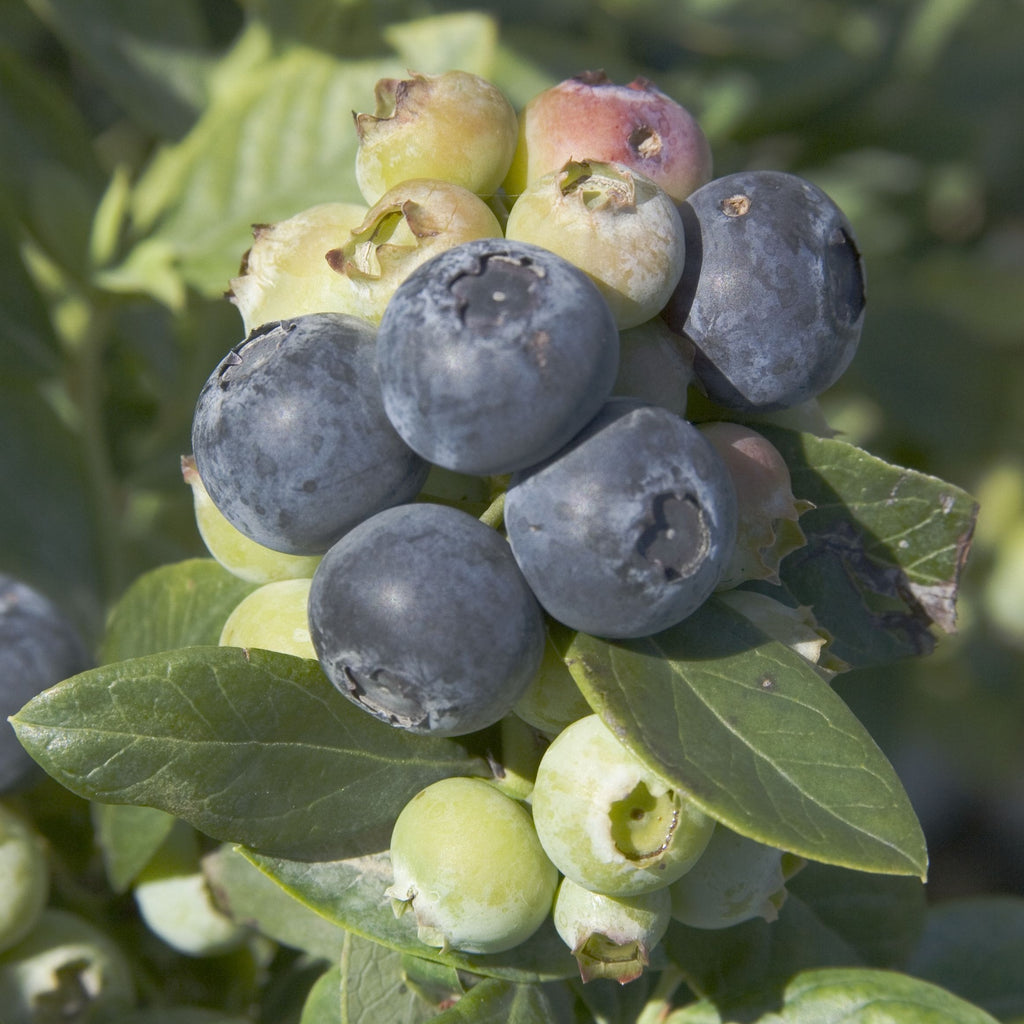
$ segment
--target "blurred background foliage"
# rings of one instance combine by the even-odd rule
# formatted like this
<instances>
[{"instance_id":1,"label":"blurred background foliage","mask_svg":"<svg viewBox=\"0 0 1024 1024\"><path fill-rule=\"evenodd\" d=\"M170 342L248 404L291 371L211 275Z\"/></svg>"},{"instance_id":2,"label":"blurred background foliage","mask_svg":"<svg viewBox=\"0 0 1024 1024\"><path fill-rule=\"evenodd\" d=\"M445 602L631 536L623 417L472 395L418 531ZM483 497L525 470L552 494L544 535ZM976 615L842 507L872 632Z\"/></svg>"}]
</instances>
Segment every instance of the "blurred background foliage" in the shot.
<instances>
[{"instance_id":1,"label":"blurred background foliage","mask_svg":"<svg viewBox=\"0 0 1024 1024\"><path fill-rule=\"evenodd\" d=\"M713 145L716 175L756 167L793 171L818 183L840 203L856 229L868 270L869 304L863 344L850 372L822 401L830 421L844 437L891 461L943 477L975 493L983 507L960 599L960 630L927 659L841 678L836 685L895 763L930 837L933 896L1024 891L1019 849L1024 840L1024 76L1021 71L1022 0L528 0L468 4L421 0L0 0L0 499L0 565L56 597L95 640L110 604L140 571L202 552L179 467L199 386L238 336L241 319L223 295L256 222L273 221L321 200L354 199L352 110L372 110L376 78L460 66L492 78L519 107L538 90L587 68L603 67L615 81L644 75L696 113Z\"/></svg>"}]
</instances>

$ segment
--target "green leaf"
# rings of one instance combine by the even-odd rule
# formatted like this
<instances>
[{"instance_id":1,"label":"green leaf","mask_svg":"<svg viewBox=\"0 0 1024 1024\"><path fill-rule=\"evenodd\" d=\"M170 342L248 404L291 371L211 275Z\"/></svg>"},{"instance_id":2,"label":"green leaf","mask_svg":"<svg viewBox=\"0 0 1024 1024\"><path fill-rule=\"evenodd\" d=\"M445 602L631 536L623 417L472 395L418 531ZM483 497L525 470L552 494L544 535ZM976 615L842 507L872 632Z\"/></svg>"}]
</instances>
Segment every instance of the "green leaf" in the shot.
<instances>
[{"instance_id":1,"label":"green leaf","mask_svg":"<svg viewBox=\"0 0 1024 1024\"><path fill-rule=\"evenodd\" d=\"M923 979L942 985L958 995L982 1007L1000 1020L1024 1018L1024 977L1020 968L1024 961L1024 899L1007 896L983 896L943 903L931 908L920 943L907 965L907 971Z\"/></svg>"},{"instance_id":2,"label":"green leaf","mask_svg":"<svg viewBox=\"0 0 1024 1024\"><path fill-rule=\"evenodd\" d=\"M121 893L126 892L134 880L168 837L175 822L174 817L156 808L142 806L93 804L91 808L96 840L101 852L108 880L114 892Z\"/></svg>"},{"instance_id":3,"label":"green leaf","mask_svg":"<svg viewBox=\"0 0 1024 1024\"><path fill-rule=\"evenodd\" d=\"M802 901L824 927L840 937L854 949L865 966L896 969L904 967L923 930L927 909L924 886L917 879L873 874L814 863L809 863L786 883L790 895Z\"/></svg>"},{"instance_id":4,"label":"green leaf","mask_svg":"<svg viewBox=\"0 0 1024 1024\"><path fill-rule=\"evenodd\" d=\"M287 893L283 888L256 867L237 849L225 843L217 850L203 858L203 870L216 897L217 905L233 919L250 925L264 935L283 945L303 951L314 957L337 964L342 954L346 933Z\"/></svg>"},{"instance_id":5,"label":"green leaf","mask_svg":"<svg viewBox=\"0 0 1024 1024\"><path fill-rule=\"evenodd\" d=\"M299 1024L342 1024L340 991L341 985L341 972L339 967L333 967L324 973L313 985L303 1007Z\"/></svg>"},{"instance_id":6,"label":"green leaf","mask_svg":"<svg viewBox=\"0 0 1024 1024\"><path fill-rule=\"evenodd\" d=\"M117 662L77 676L35 697L12 720L21 742L41 766L73 793L101 802L141 804L161 808L211 836L284 856L321 859L383 848L400 808L424 785L450 775L488 774L483 763L455 741L412 735L375 720L339 693L327 680L316 662L258 650L194 647Z\"/></svg>"},{"instance_id":7,"label":"green leaf","mask_svg":"<svg viewBox=\"0 0 1024 1024\"><path fill-rule=\"evenodd\" d=\"M887 663L897 658L931 652L935 644L933 630L954 631L960 575L970 548L978 505L966 492L940 479L888 464L851 444L758 425L789 464L795 497L811 501L815 508L801 516L800 523L809 543L785 559L780 570L783 583L800 603L811 606L818 622L834 636L833 653L854 667Z\"/></svg>"},{"instance_id":8,"label":"green leaf","mask_svg":"<svg viewBox=\"0 0 1024 1024\"><path fill-rule=\"evenodd\" d=\"M705 811L734 830L759 841L812 859L867 871L924 876L928 860L923 835L903 787L886 758L857 719L809 663L780 642L770 640L745 619L713 599L680 625L649 638L613 643L578 633L565 658L590 705L638 757L689 795Z\"/></svg>"},{"instance_id":9,"label":"green leaf","mask_svg":"<svg viewBox=\"0 0 1024 1024\"><path fill-rule=\"evenodd\" d=\"M562 985L519 984L495 978L487 978L476 985L452 1006L431 1019L438 1024L487 1024L494 1021L503 1024L558 1024L574 1020L571 1012L567 989Z\"/></svg>"},{"instance_id":10,"label":"green leaf","mask_svg":"<svg viewBox=\"0 0 1024 1024\"><path fill-rule=\"evenodd\" d=\"M3 482L3 499L0 503L0 561L5 571L28 581L54 599L76 621L86 634L98 634L102 626L104 575L100 529L95 513L92 492L79 437L60 419L41 391L6 379L0 385L0 438L0 478Z\"/></svg>"},{"instance_id":11,"label":"green leaf","mask_svg":"<svg viewBox=\"0 0 1024 1024\"><path fill-rule=\"evenodd\" d=\"M390 858L386 852L335 861L305 862L247 852L252 862L292 895L336 925L391 949L482 975L523 982L568 978L578 976L578 968L549 919L530 940L506 952L486 955L437 950L418 941L414 914L407 913L397 918L383 892L392 881Z\"/></svg>"},{"instance_id":12,"label":"green leaf","mask_svg":"<svg viewBox=\"0 0 1024 1024\"><path fill-rule=\"evenodd\" d=\"M199 4L192 0L176 0L172 6L158 0L30 0L30 4L70 51L86 65L94 81L101 83L113 100L127 110L135 122L158 135L178 136L188 129L204 101L204 81L211 63L210 42Z\"/></svg>"},{"instance_id":13,"label":"green leaf","mask_svg":"<svg viewBox=\"0 0 1024 1024\"><path fill-rule=\"evenodd\" d=\"M847 968L833 969L827 968L800 973L786 986L781 1009L756 1018L743 1017L766 1024L911 1024L996 1024L995 1018L939 987L902 974L870 969ZM707 1000L671 1014L665 1024L721 1024L738 1018L720 1014Z\"/></svg>"},{"instance_id":14,"label":"green leaf","mask_svg":"<svg viewBox=\"0 0 1024 1024\"><path fill-rule=\"evenodd\" d=\"M419 996L407 983L404 976L402 954L354 934L348 933L340 964L340 1024L376 1024L381 1021L400 1021L404 1024L420 1024L437 1016L435 1008Z\"/></svg>"},{"instance_id":15,"label":"green leaf","mask_svg":"<svg viewBox=\"0 0 1024 1024\"><path fill-rule=\"evenodd\" d=\"M129 587L110 615L101 654L104 664L186 647L217 644L225 621L231 612L257 586L234 576L211 558L187 560L163 566L142 575Z\"/></svg>"}]
</instances>

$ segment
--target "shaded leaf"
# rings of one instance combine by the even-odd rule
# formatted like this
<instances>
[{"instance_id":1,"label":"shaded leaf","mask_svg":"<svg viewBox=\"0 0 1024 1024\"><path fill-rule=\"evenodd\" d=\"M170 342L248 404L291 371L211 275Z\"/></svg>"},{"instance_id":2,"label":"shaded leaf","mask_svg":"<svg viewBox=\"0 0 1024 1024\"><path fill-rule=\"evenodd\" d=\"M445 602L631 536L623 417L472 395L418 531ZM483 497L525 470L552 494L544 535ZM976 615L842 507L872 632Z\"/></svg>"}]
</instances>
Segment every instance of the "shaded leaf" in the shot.
<instances>
[{"instance_id":1,"label":"shaded leaf","mask_svg":"<svg viewBox=\"0 0 1024 1024\"><path fill-rule=\"evenodd\" d=\"M30 4L70 51L87 66L92 77L101 83L114 101L125 108L137 123L162 136L182 135L194 119L204 100L204 80L212 59L207 31L196 0L176 0L172 6L157 0L30 0Z\"/></svg>"},{"instance_id":2,"label":"shaded leaf","mask_svg":"<svg viewBox=\"0 0 1024 1024\"><path fill-rule=\"evenodd\" d=\"M809 663L780 642L770 640L744 618L713 599L680 625L652 637L613 643L578 633L565 659L589 703L627 747L660 774L690 795L705 811L734 830L766 844L812 859L867 871L924 875L928 863L923 834L907 797L891 765L858 720Z\"/></svg>"},{"instance_id":3,"label":"shaded leaf","mask_svg":"<svg viewBox=\"0 0 1024 1024\"><path fill-rule=\"evenodd\" d=\"M109 663L185 647L217 644L225 621L240 601L255 589L257 585L238 579L211 558L197 558L162 566L139 577L122 596L110 615L101 652L102 662Z\"/></svg>"},{"instance_id":4,"label":"shaded leaf","mask_svg":"<svg viewBox=\"0 0 1024 1024\"><path fill-rule=\"evenodd\" d=\"M503 1024L571 1024L574 1020L571 1000L567 987L560 985L519 984L495 978L487 978L476 985L450 1008L432 1018L438 1024L488 1024L493 1021Z\"/></svg>"},{"instance_id":5,"label":"shaded leaf","mask_svg":"<svg viewBox=\"0 0 1024 1024\"><path fill-rule=\"evenodd\" d=\"M203 869L215 898L217 906L236 921L254 928L275 941L332 963L340 960L346 936L345 932L291 896L280 886L256 867L238 849L227 844L203 858Z\"/></svg>"},{"instance_id":6,"label":"shaded leaf","mask_svg":"<svg viewBox=\"0 0 1024 1024\"><path fill-rule=\"evenodd\" d=\"M578 975L578 967L549 919L531 939L509 951L486 955L437 950L418 941L414 915L410 913L397 917L384 893L392 878L390 859L385 851L362 857L333 861L304 862L247 852L253 863L296 898L340 927L394 950L486 976L515 981L531 981L567 978Z\"/></svg>"},{"instance_id":7,"label":"shaded leaf","mask_svg":"<svg viewBox=\"0 0 1024 1024\"><path fill-rule=\"evenodd\" d=\"M114 892L122 893L127 891L135 879L168 837L175 823L174 817L156 808L142 806L93 804L91 808L96 840L101 852L108 880Z\"/></svg>"},{"instance_id":8,"label":"shaded leaf","mask_svg":"<svg viewBox=\"0 0 1024 1024\"><path fill-rule=\"evenodd\" d=\"M404 975L402 954L394 950L384 948L372 941L348 932L340 965L340 1021L344 1024L376 1024L380 1021L400 1021L404 1024L420 1024L435 1017L437 1011L409 986Z\"/></svg>"},{"instance_id":9,"label":"shaded leaf","mask_svg":"<svg viewBox=\"0 0 1024 1024\"><path fill-rule=\"evenodd\" d=\"M455 741L413 735L383 724L359 709L328 682L316 662L258 650L194 647L114 663L74 677L36 697L13 718L20 740L41 766L73 793L103 802L156 806L188 822L207 835L285 856L318 859L382 848L401 807L424 785L450 775L486 774L486 768Z\"/></svg>"},{"instance_id":10,"label":"shaded leaf","mask_svg":"<svg viewBox=\"0 0 1024 1024\"><path fill-rule=\"evenodd\" d=\"M924 886L917 879L865 873L822 864L809 863L787 882L787 891L807 905L821 924L840 937L854 949L865 966L902 969L921 935L927 910Z\"/></svg>"},{"instance_id":11,"label":"shaded leaf","mask_svg":"<svg viewBox=\"0 0 1024 1024\"><path fill-rule=\"evenodd\" d=\"M975 1003L1002 1020L1024 1018L1024 975L1021 968L1024 963L1024 899L1007 896L984 896L946 902L930 909L921 940L907 966L907 971L925 980L940 984L958 995Z\"/></svg>"},{"instance_id":12,"label":"shaded leaf","mask_svg":"<svg viewBox=\"0 0 1024 1024\"><path fill-rule=\"evenodd\" d=\"M324 973L313 985L303 1007L299 1024L343 1024L341 1013L341 972L339 967L333 967Z\"/></svg>"},{"instance_id":13,"label":"shaded leaf","mask_svg":"<svg viewBox=\"0 0 1024 1024\"><path fill-rule=\"evenodd\" d=\"M889 464L846 442L759 426L783 455L791 471L794 495L815 505L799 519L809 543L783 561L782 581L799 603L811 606L819 623L834 636L833 653L853 666L883 664L900 657L929 653L935 645L933 630L954 631L960 575L969 551L978 505L965 491L937 478Z\"/></svg>"}]
</instances>

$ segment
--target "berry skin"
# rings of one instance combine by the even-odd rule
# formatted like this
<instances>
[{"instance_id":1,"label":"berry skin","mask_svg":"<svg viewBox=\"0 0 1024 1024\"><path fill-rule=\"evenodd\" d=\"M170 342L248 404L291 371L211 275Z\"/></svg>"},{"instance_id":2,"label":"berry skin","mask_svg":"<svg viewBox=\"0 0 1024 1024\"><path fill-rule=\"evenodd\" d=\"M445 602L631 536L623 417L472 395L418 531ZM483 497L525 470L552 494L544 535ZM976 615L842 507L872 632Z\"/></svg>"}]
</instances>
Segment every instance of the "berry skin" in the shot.
<instances>
[{"instance_id":1,"label":"berry skin","mask_svg":"<svg viewBox=\"0 0 1024 1024\"><path fill-rule=\"evenodd\" d=\"M592 892L564 877L559 886L552 914L556 930L576 958L580 969L581 979L585 983L596 978L610 978L625 984L638 978L648 964L650 951L663 939L670 920L671 901L668 887L629 897L614 897Z\"/></svg>"},{"instance_id":2,"label":"berry skin","mask_svg":"<svg viewBox=\"0 0 1024 1024\"><path fill-rule=\"evenodd\" d=\"M670 411L629 398L613 398L572 442L548 460L512 477L506 500L505 525L514 555L542 606L555 619L572 628L598 636L624 638L650 635L675 625L698 608L713 592L734 545L737 513L735 491L723 462L698 429Z\"/></svg>"},{"instance_id":3,"label":"berry skin","mask_svg":"<svg viewBox=\"0 0 1024 1024\"><path fill-rule=\"evenodd\" d=\"M382 319L378 335L379 370L385 409L400 436L427 460L445 468L476 475L502 474L536 463L561 447L596 413L613 386L618 364L618 336L612 315L595 285L575 266L539 246L500 239L481 239L453 247L419 267L398 287Z\"/></svg>"},{"instance_id":4,"label":"berry skin","mask_svg":"<svg viewBox=\"0 0 1024 1024\"><path fill-rule=\"evenodd\" d=\"M534 822L540 842L559 871L585 889L613 896L632 896L666 887L685 873L698 860L711 835L715 822L631 753L596 714L573 722L552 742L540 761L532 796Z\"/></svg>"},{"instance_id":5,"label":"berry skin","mask_svg":"<svg viewBox=\"0 0 1024 1024\"><path fill-rule=\"evenodd\" d=\"M607 300L620 330L635 326L657 315L670 297L682 274L684 262L684 231L675 203L658 185L621 164L568 161L562 168L534 180L516 200L508 216L506 238L533 243L551 250L586 272Z\"/></svg>"},{"instance_id":6,"label":"berry skin","mask_svg":"<svg viewBox=\"0 0 1024 1024\"><path fill-rule=\"evenodd\" d=\"M274 224L256 225L253 229L253 244L243 257L240 274L231 280L229 296L241 314L246 335L264 323L320 312L354 312L354 296L351 282L335 274L325 258L328 252L344 242L366 216L366 207L360 204L336 202L316 205Z\"/></svg>"},{"instance_id":7,"label":"berry skin","mask_svg":"<svg viewBox=\"0 0 1024 1024\"><path fill-rule=\"evenodd\" d=\"M3 884L3 898L0 902L0 952L17 944L31 931L40 917L47 902L49 891L50 870L45 843L28 823L5 805L0 804L0 880Z\"/></svg>"},{"instance_id":8,"label":"berry skin","mask_svg":"<svg viewBox=\"0 0 1024 1024\"><path fill-rule=\"evenodd\" d=\"M236 576L249 582L265 584L278 580L311 578L320 559L320 555L310 556L293 555L271 549L257 543L242 533L227 520L213 502L199 476L193 456L182 456L181 463L183 479L192 489L194 512L199 533L210 555L223 567Z\"/></svg>"},{"instance_id":9,"label":"berry skin","mask_svg":"<svg viewBox=\"0 0 1024 1024\"><path fill-rule=\"evenodd\" d=\"M379 509L411 500L421 487L430 468L402 442L384 415L375 363L375 329L368 322L344 314L313 314L262 326L228 354L207 381L199 395L193 421L192 440L197 470L218 510L243 534L269 548L303 556L322 553L347 530Z\"/></svg>"},{"instance_id":10,"label":"berry skin","mask_svg":"<svg viewBox=\"0 0 1024 1024\"><path fill-rule=\"evenodd\" d=\"M5 1024L39 1024L43 1021L97 1021L117 1019L133 1008L137 1001L132 968L124 954L114 941L83 917L64 910L47 907L30 933L17 945L0 955L0 1005L3 1009Z\"/></svg>"},{"instance_id":11,"label":"berry skin","mask_svg":"<svg viewBox=\"0 0 1024 1024\"><path fill-rule=\"evenodd\" d=\"M798 523L801 514L813 507L810 502L796 500L792 492L789 468L779 452L764 435L743 425L722 421L702 424L699 428L725 462L736 489L738 506L737 542L719 585L721 589L734 587L747 580L764 580L776 584L780 582L778 572L782 558L806 544L806 538Z\"/></svg>"},{"instance_id":12,"label":"berry skin","mask_svg":"<svg viewBox=\"0 0 1024 1024\"><path fill-rule=\"evenodd\" d=\"M428 945L474 953L495 953L510 949L529 938L549 915L558 879L556 870L545 855L525 807L483 780L467 778L447 778L431 785L412 798L397 818L390 843L395 882L387 889L397 916L411 908L416 915L419 939Z\"/></svg>"},{"instance_id":13,"label":"berry skin","mask_svg":"<svg viewBox=\"0 0 1024 1024\"><path fill-rule=\"evenodd\" d=\"M693 379L693 347L686 339L672 331L660 316L654 318L620 333L620 356L619 371L613 390L613 395L631 397L666 408L680 416L686 416L689 387Z\"/></svg>"},{"instance_id":14,"label":"berry skin","mask_svg":"<svg viewBox=\"0 0 1024 1024\"><path fill-rule=\"evenodd\" d=\"M538 671L544 648L543 617L502 536L469 514L447 506L419 503L385 510L354 528L326 554L314 577L309 602L309 624L313 643L325 673L341 692L376 717L410 731L445 736L460 735L487 727L506 715Z\"/></svg>"},{"instance_id":15,"label":"berry skin","mask_svg":"<svg viewBox=\"0 0 1024 1024\"><path fill-rule=\"evenodd\" d=\"M493 212L478 196L463 187L446 181L418 178L403 181L390 188L377 202L341 245L326 252L325 259L332 271L343 276L352 296L351 312L378 324L397 286L418 266L433 256L460 243L474 239L501 237L502 229Z\"/></svg>"},{"instance_id":16,"label":"berry skin","mask_svg":"<svg viewBox=\"0 0 1024 1024\"><path fill-rule=\"evenodd\" d=\"M775 920L786 895L785 883L802 862L799 858L743 836L718 824L704 852L693 868L669 887L672 917L691 927L707 929L720 929L758 917L770 922Z\"/></svg>"},{"instance_id":17,"label":"berry skin","mask_svg":"<svg viewBox=\"0 0 1024 1024\"><path fill-rule=\"evenodd\" d=\"M691 113L655 87L648 79L638 78L628 84L614 84L603 71L587 71L534 96L520 113L518 143L513 161L505 180L505 189L512 197L522 192L536 179L561 167L569 160L592 160L625 164L653 181L678 202L711 178L712 159L710 145Z\"/></svg>"},{"instance_id":18,"label":"berry skin","mask_svg":"<svg viewBox=\"0 0 1024 1024\"><path fill-rule=\"evenodd\" d=\"M450 181L480 195L490 195L500 187L516 147L517 121L515 110L500 90L479 76L455 69L439 75L413 74L407 80L381 79L375 87L376 113L355 114L355 124L359 139L355 167L358 187L368 203L375 203L383 193L403 181L414 178L431 178Z\"/></svg>"},{"instance_id":19,"label":"berry skin","mask_svg":"<svg viewBox=\"0 0 1024 1024\"><path fill-rule=\"evenodd\" d=\"M0 573L0 719L4 720L18 711L42 690L92 667L92 660L75 628L54 603L30 586L10 576ZM0 795L20 789L42 777L42 772L18 741L12 727L4 721L0 730Z\"/></svg>"},{"instance_id":20,"label":"berry skin","mask_svg":"<svg viewBox=\"0 0 1024 1024\"><path fill-rule=\"evenodd\" d=\"M219 645L269 650L315 660L316 654L309 634L307 608L311 579L279 580L265 584L242 599L225 621L219 641Z\"/></svg>"},{"instance_id":21,"label":"berry skin","mask_svg":"<svg viewBox=\"0 0 1024 1024\"><path fill-rule=\"evenodd\" d=\"M834 202L816 186L792 174L774 171L747 171L716 179L694 192L680 209L686 230L687 261L681 280L662 314L672 328L692 340L696 350L694 369L701 387L711 400L730 410L765 412L787 408L812 399L836 382L854 356L860 338L865 303L863 267L850 224Z\"/></svg>"}]
</instances>

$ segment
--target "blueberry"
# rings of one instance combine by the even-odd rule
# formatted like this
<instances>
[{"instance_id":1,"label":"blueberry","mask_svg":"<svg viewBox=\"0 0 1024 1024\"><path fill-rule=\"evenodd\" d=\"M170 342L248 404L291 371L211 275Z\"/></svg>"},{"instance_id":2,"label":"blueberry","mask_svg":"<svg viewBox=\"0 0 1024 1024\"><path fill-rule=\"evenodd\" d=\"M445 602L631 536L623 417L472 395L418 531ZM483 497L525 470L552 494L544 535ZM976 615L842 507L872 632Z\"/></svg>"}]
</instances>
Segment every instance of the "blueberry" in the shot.
<instances>
[{"instance_id":1,"label":"blueberry","mask_svg":"<svg viewBox=\"0 0 1024 1024\"><path fill-rule=\"evenodd\" d=\"M492 725L508 712L538 671L545 643L543 617L502 536L467 513L447 506L419 503L385 510L356 527L328 551L314 575L309 602L309 625L314 647L326 674L340 691L378 718L414 732L456 736Z\"/></svg>"},{"instance_id":2,"label":"blueberry","mask_svg":"<svg viewBox=\"0 0 1024 1024\"><path fill-rule=\"evenodd\" d=\"M0 719L5 720L44 689L91 667L92 661L81 639L72 624L53 602L26 584L7 575L0 574ZM41 776L39 769L18 741L12 728L4 721L0 739L0 794L20 788Z\"/></svg>"},{"instance_id":3,"label":"blueberry","mask_svg":"<svg viewBox=\"0 0 1024 1024\"><path fill-rule=\"evenodd\" d=\"M505 507L505 524L514 555L542 606L555 619L575 629L610 638L645 636L666 629L692 613L713 592L734 545L737 516L735 491L724 463L697 428L668 410L628 398L613 398L567 447L540 465L512 476Z\"/></svg>"},{"instance_id":4,"label":"blueberry","mask_svg":"<svg viewBox=\"0 0 1024 1024\"><path fill-rule=\"evenodd\" d=\"M768 411L787 408L812 398L834 384L852 360L860 339L865 302L865 273L850 224L835 203L819 188L795 175L774 171L747 171L715 179L694 192L680 208L686 230L686 264L679 284L663 313L671 327L691 339L696 348L694 370L703 389L712 400L729 409Z\"/></svg>"},{"instance_id":5,"label":"blueberry","mask_svg":"<svg viewBox=\"0 0 1024 1024\"><path fill-rule=\"evenodd\" d=\"M370 323L348 315L321 313L263 325L226 356L202 388L194 414L192 440L198 473L215 505L234 527L251 539L274 550L307 555L322 552L354 525L380 509L411 500L421 487L430 468L404 444L389 423L383 409L375 363L375 330Z\"/></svg>"},{"instance_id":6,"label":"blueberry","mask_svg":"<svg viewBox=\"0 0 1024 1024\"><path fill-rule=\"evenodd\" d=\"M379 370L386 411L406 443L434 464L462 472L482 475L506 473L536 463L562 446L595 414L614 384L618 362L618 338L614 318L599 291L584 273L565 260L536 245L500 239L480 239L454 247L417 268L396 290L381 321L378 337Z\"/></svg>"}]
</instances>

